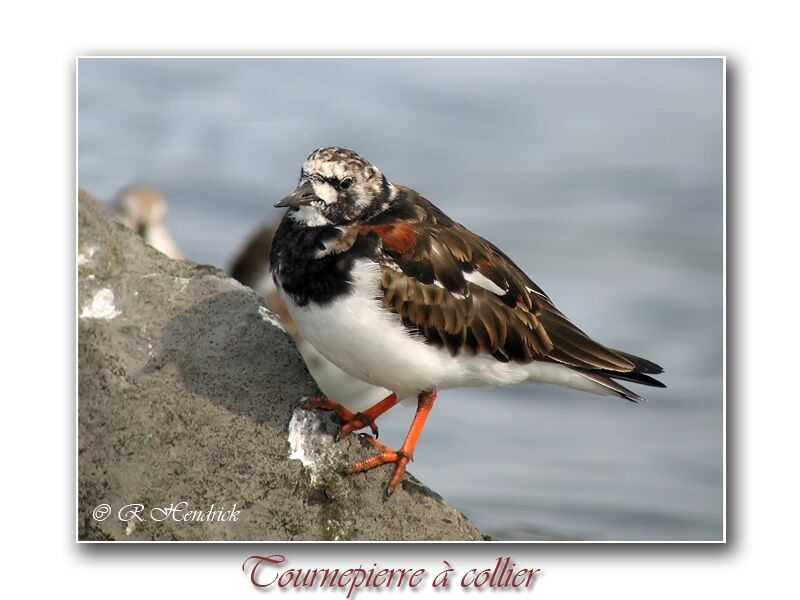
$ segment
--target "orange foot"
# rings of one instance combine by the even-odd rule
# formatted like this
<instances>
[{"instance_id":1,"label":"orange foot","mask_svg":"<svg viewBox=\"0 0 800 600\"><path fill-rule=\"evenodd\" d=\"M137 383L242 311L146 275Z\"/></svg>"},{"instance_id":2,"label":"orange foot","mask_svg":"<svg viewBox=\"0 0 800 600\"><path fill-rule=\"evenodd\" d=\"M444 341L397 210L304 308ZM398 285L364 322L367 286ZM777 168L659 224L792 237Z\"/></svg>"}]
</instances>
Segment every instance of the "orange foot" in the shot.
<instances>
[{"instance_id":1,"label":"orange foot","mask_svg":"<svg viewBox=\"0 0 800 600\"><path fill-rule=\"evenodd\" d=\"M395 467L385 492L385 497L388 498L402 479L405 473L407 464L413 457L402 450L396 451L383 444L376 439L369 438L369 440L381 453L367 459L357 462L343 470L343 474L352 474L366 471L388 463L394 463Z\"/></svg>"},{"instance_id":2,"label":"orange foot","mask_svg":"<svg viewBox=\"0 0 800 600\"><path fill-rule=\"evenodd\" d=\"M342 427L336 439L340 439L350 433L366 427L370 428L376 439L380 434L375 419L397 403L397 398L395 394L391 394L363 412L354 413L338 403L328 398L320 396L313 397L306 401L303 406L306 410L315 409L332 410L342 422Z\"/></svg>"},{"instance_id":3,"label":"orange foot","mask_svg":"<svg viewBox=\"0 0 800 600\"><path fill-rule=\"evenodd\" d=\"M411 460L419 437L436 398L436 390L419 393L417 409L408 433L400 449L395 451L370 437L370 442L379 449L380 453L372 457L354 464L344 470L344 474L363 472L388 463L395 463L395 468L385 492L385 497L390 497L405 474L407 463ZM334 411L343 423L338 438L343 437L353 431L369 426L376 439L379 431L374 420L398 402L396 394L391 394L362 413L354 413L328 398L316 397L309 399L303 406L307 409L322 409Z\"/></svg>"}]
</instances>

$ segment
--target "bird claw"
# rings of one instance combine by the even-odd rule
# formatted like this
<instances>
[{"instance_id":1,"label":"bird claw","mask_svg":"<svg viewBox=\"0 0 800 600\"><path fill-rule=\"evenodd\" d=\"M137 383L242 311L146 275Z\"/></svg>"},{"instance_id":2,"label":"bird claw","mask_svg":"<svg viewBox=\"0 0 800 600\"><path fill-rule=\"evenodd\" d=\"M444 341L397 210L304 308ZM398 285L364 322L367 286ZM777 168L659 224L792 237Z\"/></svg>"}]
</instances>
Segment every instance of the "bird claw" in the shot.
<instances>
[{"instance_id":1,"label":"bird claw","mask_svg":"<svg viewBox=\"0 0 800 600\"><path fill-rule=\"evenodd\" d=\"M376 439L378 437L379 431L374 419L361 412L354 413L349 410L340 404L326 397L318 396L302 399L301 398L302 406L305 410L312 410L316 409L333 411L341 423L341 427L334 440L338 441L350 433L356 431L365 427L369 427Z\"/></svg>"},{"instance_id":2,"label":"bird claw","mask_svg":"<svg viewBox=\"0 0 800 600\"><path fill-rule=\"evenodd\" d=\"M378 449L379 453L372 456L366 459L355 463L344 469L343 473L348 475L367 471L385 464L392 463L395 465L394 470L387 486L384 492L384 500L387 500L394 492L397 486L403 478L406 471L406 466L412 458L410 454L402 450L394 450L383 444L375 439L371 438L364 434L372 445Z\"/></svg>"},{"instance_id":3,"label":"bird claw","mask_svg":"<svg viewBox=\"0 0 800 600\"><path fill-rule=\"evenodd\" d=\"M373 436L377 439L379 436L379 431L377 425L373 419L361 412L357 412L353 419L343 425L343 432L346 428L347 430L345 434L362 428L368 426L372 432Z\"/></svg>"}]
</instances>

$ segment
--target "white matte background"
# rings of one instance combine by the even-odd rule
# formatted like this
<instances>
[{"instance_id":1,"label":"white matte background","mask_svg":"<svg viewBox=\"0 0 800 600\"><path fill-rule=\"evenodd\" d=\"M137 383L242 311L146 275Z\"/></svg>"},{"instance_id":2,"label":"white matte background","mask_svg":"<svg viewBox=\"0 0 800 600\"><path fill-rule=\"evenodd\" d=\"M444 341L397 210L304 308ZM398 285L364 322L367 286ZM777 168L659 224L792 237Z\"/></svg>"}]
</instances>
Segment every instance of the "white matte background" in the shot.
<instances>
[{"instance_id":1,"label":"white matte background","mask_svg":"<svg viewBox=\"0 0 800 600\"><path fill-rule=\"evenodd\" d=\"M0 33L2 73L0 148L4 187L2 248L7 268L3 289L3 369L7 384L3 394L2 476L3 578L6 589L32 596L79 594L81 598L132 598L189 595L198 599L256 594L239 568L247 554L281 552L290 557L289 567L381 565L438 568L444 558L460 569L489 566L498 555L511 555L518 564L544 570L532 593L543 598L607 597L616 599L774 595L795 589L796 475L798 404L791 380L796 356L795 298L797 194L796 190L798 118L796 15L788 3L766 1L743 9L738 2L568 2L493 3L441 2L406 0L395 10L378 8L375 2L223 2L139 2L134 3L78 2L4 7ZM75 545L74 450L75 391L74 208L74 56L96 54L383 54L711 54L728 56L729 140L728 246L729 250L728 545L270 545ZM326 591L326 598L345 598L343 593Z\"/></svg>"}]
</instances>

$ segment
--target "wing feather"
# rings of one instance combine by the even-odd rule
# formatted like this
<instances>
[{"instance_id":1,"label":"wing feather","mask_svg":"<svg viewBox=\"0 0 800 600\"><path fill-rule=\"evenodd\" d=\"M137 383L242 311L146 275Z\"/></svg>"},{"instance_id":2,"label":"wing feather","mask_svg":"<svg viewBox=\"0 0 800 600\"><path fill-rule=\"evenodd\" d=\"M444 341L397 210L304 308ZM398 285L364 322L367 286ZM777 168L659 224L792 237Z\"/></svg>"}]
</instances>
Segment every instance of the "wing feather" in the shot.
<instances>
[{"instance_id":1,"label":"wing feather","mask_svg":"<svg viewBox=\"0 0 800 600\"><path fill-rule=\"evenodd\" d=\"M537 285L498 248L450 219L428 201L411 190L398 186L399 192L394 206L358 229L358 235L373 236L379 240L380 251L376 259L381 264L383 300L387 308L399 314L406 326L413 329L429 343L446 349L454 356L460 353L489 355L504 362L527 363L536 360L556 362L572 367L613 391L631 399L640 398L609 378L618 374L632 374L625 378L653 386L660 383L638 373L659 373L662 369L654 363L629 354L608 348L594 341L560 312L541 288Z\"/></svg>"}]
</instances>

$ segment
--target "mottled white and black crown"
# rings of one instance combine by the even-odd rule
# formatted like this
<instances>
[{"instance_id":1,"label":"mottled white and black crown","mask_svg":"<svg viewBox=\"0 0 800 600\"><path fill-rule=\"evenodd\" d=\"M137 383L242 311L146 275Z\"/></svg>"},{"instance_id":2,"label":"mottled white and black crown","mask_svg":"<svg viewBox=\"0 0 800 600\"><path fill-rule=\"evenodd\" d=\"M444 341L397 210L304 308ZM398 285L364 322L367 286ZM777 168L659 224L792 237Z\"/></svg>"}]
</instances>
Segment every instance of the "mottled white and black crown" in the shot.
<instances>
[{"instance_id":1,"label":"mottled white and black crown","mask_svg":"<svg viewBox=\"0 0 800 600\"><path fill-rule=\"evenodd\" d=\"M309 226L342 225L367 219L387 208L390 198L390 184L378 168L352 150L335 147L324 147L316 150L309 155L302 166L298 185L294 192L275 205L279 207L290 207L290 217Z\"/></svg>"}]
</instances>

